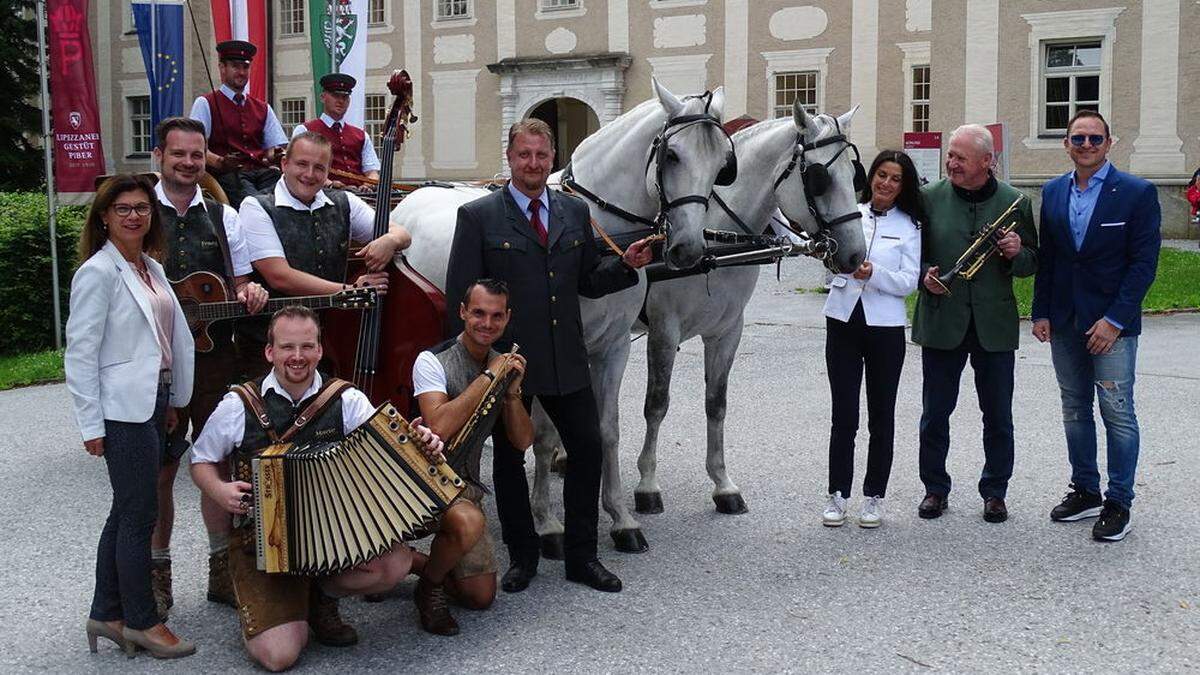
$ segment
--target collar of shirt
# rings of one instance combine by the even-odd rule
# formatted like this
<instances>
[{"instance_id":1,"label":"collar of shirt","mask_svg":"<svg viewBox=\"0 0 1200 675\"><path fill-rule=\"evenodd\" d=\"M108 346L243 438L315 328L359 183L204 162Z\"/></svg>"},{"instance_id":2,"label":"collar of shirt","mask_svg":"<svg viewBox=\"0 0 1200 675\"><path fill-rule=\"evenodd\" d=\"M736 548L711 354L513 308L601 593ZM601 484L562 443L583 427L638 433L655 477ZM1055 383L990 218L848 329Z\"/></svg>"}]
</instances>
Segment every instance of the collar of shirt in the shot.
<instances>
[{"instance_id":1,"label":"collar of shirt","mask_svg":"<svg viewBox=\"0 0 1200 675\"><path fill-rule=\"evenodd\" d=\"M328 127L332 129L333 125L338 122L342 123L343 127L348 125L344 120L335 120L330 116L326 113L323 112L320 116L320 120Z\"/></svg>"},{"instance_id":2,"label":"collar of shirt","mask_svg":"<svg viewBox=\"0 0 1200 675\"><path fill-rule=\"evenodd\" d=\"M294 406L317 393L322 385L322 378L319 372L315 372L313 381L308 389L297 399L293 399L290 394L279 382L275 375L274 368L270 373L265 377L261 388L261 392L264 396L269 390L273 390L277 393L291 400Z\"/></svg>"},{"instance_id":3,"label":"collar of shirt","mask_svg":"<svg viewBox=\"0 0 1200 675\"><path fill-rule=\"evenodd\" d=\"M154 190L159 202L164 206L174 209L175 207L165 193L163 183L160 179L156 184ZM197 185L191 201L188 206L188 209L198 204L205 209L202 193L198 185Z\"/></svg>"},{"instance_id":4,"label":"collar of shirt","mask_svg":"<svg viewBox=\"0 0 1200 675\"><path fill-rule=\"evenodd\" d=\"M515 187L510 179L507 185L507 189L514 200L527 220L529 219L529 206L532 200L526 195ZM543 225L548 228L550 220L549 216L550 212L550 207L547 190L544 187L541 194L538 198L541 202L540 214L542 218Z\"/></svg>"},{"instance_id":5,"label":"collar of shirt","mask_svg":"<svg viewBox=\"0 0 1200 675\"><path fill-rule=\"evenodd\" d=\"M1089 179L1087 187L1083 190L1079 190L1077 180L1077 172L1072 171L1070 184L1073 191L1080 193L1091 192L1099 188L1106 180L1111 168L1111 163L1106 159L1104 163Z\"/></svg>"},{"instance_id":6,"label":"collar of shirt","mask_svg":"<svg viewBox=\"0 0 1200 675\"><path fill-rule=\"evenodd\" d=\"M223 83L220 88L220 92L224 95L231 101L233 101L236 94L241 92L243 95L243 99L248 98L248 96L244 91L240 92L237 92L227 85Z\"/></svg>"},{"instance_id":7,"label":"collar of shirt","mask_svg":"<svg viewBox=\"0 0 1200 675\"><path fill-rule=\"evenodd\" d=\"M311 205L307 205L300 201L291 194L286 185L285 179L281 177L276 184L274 190L275 202L277 206L287 207L299 211L314 211L334 202L325 194L323 190L318 191Z\"/></svg>"}]
</instances>

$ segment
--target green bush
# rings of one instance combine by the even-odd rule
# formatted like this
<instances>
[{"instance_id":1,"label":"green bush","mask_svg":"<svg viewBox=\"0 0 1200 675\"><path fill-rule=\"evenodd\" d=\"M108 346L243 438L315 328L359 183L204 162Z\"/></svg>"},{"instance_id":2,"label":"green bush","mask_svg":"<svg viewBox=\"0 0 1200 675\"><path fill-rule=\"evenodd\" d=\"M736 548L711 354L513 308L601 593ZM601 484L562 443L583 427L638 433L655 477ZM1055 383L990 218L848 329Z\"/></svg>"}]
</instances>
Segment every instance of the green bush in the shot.
<instances>
[{"instance_id":1,"label":"green bush","mask_svg":"<svg viewBox=\"0 0 1200 675\"><path fill-rule=\"evenodd\" d=\"M52 349L54 345L53 312L51 282L51 267L46 197L44 193L24 192L0 193L0 355ZM70 281L77 262L76 245L87 208L66 206L58 208L57 227L60 296L64 323L66 318Z\"/></svg>"}]
</instances>

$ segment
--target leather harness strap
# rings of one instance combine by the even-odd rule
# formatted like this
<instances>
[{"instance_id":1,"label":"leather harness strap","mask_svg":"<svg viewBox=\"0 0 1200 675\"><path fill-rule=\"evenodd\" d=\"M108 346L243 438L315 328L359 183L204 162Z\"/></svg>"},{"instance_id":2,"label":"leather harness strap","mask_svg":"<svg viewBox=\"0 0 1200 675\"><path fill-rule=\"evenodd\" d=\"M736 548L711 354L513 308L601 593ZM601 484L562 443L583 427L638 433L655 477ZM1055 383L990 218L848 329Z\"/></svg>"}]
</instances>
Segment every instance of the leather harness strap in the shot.
<instances>
[{"instance_id":1,"label":"leather harness strap","mask_svg":"<svg viewBox=\"0 0 1200 675\"><path fill-rule=\"evenodd\" d=\"M232 391L237 394L251 411L264 431L274 444L287 443L312 419L319 416L335 399L352 386L350 382L337 378L332 378L325 382L315 398L296 418L286 431L281 435L277 435L266 412L260 391L253 381L231 387Z\"/></svg>"}]
</instances>

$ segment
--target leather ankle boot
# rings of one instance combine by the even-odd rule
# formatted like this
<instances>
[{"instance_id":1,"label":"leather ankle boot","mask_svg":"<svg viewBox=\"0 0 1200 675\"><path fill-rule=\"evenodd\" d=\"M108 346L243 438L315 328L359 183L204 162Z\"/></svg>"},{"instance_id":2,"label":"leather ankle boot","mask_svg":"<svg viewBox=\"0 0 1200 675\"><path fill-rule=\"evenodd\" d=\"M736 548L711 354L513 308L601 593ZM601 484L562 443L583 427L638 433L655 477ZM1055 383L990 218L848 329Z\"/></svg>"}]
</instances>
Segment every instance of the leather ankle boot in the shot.
<instances>
[{"instance_id":1,"label":"leather ankle boot","mask_svg":"<svg viewBox=\"0 0 1200 675\"><path fill-rule=\"evenodd\" d=\"M423 579L418 584L414 595L414 599L418 613L420 622L424 630L433 634L447 636L457 635L460 631L458 624L448 610L447 598L444 588L441 584L435 584Z\"/></svg>"},{"instance_id":2,"label":"leather ankle boot","mask_svg":"<svg viewBox=\"0 0 1200 675\"><path fill-rule=\"evenodd\" d=\"M344 622L340 615L337 599L327 595L322 591L318 584L313 583L311 592L308 621L316 640L324 645L334 647L345 647L355 645L358 641L358 635L354 628Z\"/></svg>"},{"instance_id":3,"label":"leather ankle boot","mask_svg":"<svg viewBox=\"0 0 1200 675\"><path fill-rule=\"evenodd\" d=\"M151 584L158 617L162 621L166 621L169 609L173 606L171 559L161 559L151 561Z\"/></svg>"},{"instance_id":4,"label":"leather ankle boot","mask_svg":"<svg viewBox=\"0 0 1200 675\"><path fill-rule=\"evenodd\" d=\"M208 582L207 597L208 601L235 607L237 606L235 594L229 569L229 554L227 549L216 553L210 554L208 562Z\"/></svg>"}]
</instances>

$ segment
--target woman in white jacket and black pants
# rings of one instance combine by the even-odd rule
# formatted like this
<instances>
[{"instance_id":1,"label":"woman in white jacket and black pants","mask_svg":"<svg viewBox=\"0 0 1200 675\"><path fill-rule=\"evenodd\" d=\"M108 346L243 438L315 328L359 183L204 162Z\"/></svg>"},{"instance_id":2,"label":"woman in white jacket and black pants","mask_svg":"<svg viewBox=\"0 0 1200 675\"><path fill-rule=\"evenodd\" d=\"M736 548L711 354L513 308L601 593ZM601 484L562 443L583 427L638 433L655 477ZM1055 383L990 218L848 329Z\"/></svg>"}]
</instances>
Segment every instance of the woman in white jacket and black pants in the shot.
<instances>
[{"instance_id":1,"label":"woman in white jacket and black pants","mask_svg":"<svg viewBox=\"0 0 1200 675\"><path fill-rule=\"evenodd\" d=\"M832 401L832 419L829 446L829 498L822 516L824 526L834 527L844 525L853 476L855 436L859 425L859 398L865 368L867 390L869 446L859 525L870 529L882 523L882 505L892 464L895 402L906 349L905 327L906 319L905 297L917 288L921 250L919 224L926 220L916 170L910 158L901 151L882 151L868 170L868 184L861 196L862 226L868 246L866 259L854 273L835 275L824 310L827 320L826 361Z\"/></svg>"}]
</instances>

